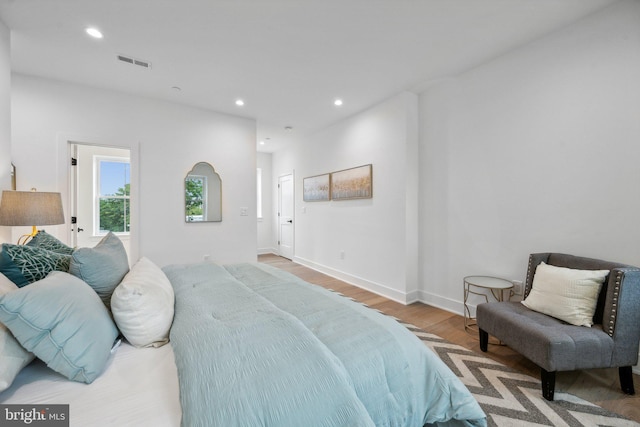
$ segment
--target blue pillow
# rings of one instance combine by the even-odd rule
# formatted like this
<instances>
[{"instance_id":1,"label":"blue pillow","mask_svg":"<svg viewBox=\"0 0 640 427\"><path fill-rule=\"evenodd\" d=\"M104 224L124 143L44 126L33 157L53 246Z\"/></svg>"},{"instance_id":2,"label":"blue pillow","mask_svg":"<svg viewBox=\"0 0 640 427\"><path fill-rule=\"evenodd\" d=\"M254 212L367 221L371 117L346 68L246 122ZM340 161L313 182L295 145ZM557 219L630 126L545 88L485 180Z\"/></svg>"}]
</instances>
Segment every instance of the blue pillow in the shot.
<instances>
[{"instance_id":1,"label":"blue pillow","mask_svg":"<svg viewBox=\"0 0 640 427\"><path fill-rule=\"evenodd\" d=\"M118 334L117 330L106 308L94 291L84 282L68 273L55 271L51 273L44 279L4 295L0 299L0 321L8 328L23 347L45 362L50 368L72 380L80 382L91 383L101 374L110 356L112 346Z\"/></svg>"},{"instance_id":2,"label":"blue pillow","mask_svg":"<svg viewBox=\"0 0 640 427\"><path fill-rule=\"evenodd\" d=\"M0 272L2 273L19 287L22 287L38 280L45 278L49 272L56 270L68 272L71 256L36 247L3 243L0 255Z\"/></svg>"},{"instance_id":3,"label":"blue pillow","mask_svg":"<svg viewBox=\"0 0 640 427\"><path fill-rule=\"evenodd\" d=\"M6 327L0 321L0 392L6 390L12 383L20 371L34 359L34 355L23 348ZM18 289L16 285L0 273L0 296Z\"/></svg>"},{"instance_id":4,"label":"blue pillow","mask_svg":"<svg viewBox=\"0 0 640 427\"><path fill-rule=\"evenodd\" d=\"M125 249L119 238L110 231L94 248L80 248L75 250L71 257L69 272L75 276L81 279L92 287L108 307L110 303L111 296L114 290L129 270L128 257Z\"/></svg>"}]
</instances>

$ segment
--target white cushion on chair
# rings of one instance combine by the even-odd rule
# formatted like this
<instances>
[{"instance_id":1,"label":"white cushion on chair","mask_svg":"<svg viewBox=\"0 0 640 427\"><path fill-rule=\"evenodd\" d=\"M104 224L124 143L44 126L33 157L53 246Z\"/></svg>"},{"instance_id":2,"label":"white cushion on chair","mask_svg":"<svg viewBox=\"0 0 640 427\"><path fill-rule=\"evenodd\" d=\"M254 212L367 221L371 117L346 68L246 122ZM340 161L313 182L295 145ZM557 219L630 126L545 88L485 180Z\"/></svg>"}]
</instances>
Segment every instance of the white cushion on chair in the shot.
<instances>
[{"instance_id":1,"label":"white cushion on chair","mask_svg":"<svg viewBox=\"0 0 640 427\"><path fill-rule=\"evenodd\" d=\"M522 304L535 311L557 318L573 325L591 327L593 323L593 318L600 290L610 270L580 270L548 265L543 262L537 268L534 277L531 291Z\"/></svg>"}]
</instances>

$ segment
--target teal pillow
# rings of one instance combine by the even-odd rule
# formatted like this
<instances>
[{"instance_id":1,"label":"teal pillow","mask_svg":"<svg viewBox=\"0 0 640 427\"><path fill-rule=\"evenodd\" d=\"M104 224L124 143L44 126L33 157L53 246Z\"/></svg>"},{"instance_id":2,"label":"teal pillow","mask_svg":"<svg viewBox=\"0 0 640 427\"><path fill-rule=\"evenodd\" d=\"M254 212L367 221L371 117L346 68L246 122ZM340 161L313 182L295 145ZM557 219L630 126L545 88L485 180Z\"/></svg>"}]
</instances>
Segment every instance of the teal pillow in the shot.
<instances>
[{"instance_id":1,"label":"teal pillow","mask_svg":"<svg viewBox=\"0 0 640 427\"><path fill-rule=\"evenodd\" d=\"M110 231L94 248L80 248L74 251L70 264L69 272L90 285L102 299L105 305L109 306L112 293L117 286L129 270L128 257L125 249L119 238Z\"/></svg>"},{"instance_id":2,"label":"teal pillow","mask_svg":"<svg viewBox=\"0 0 640 427\"><path fill-rule=\"evenodd\" d=\"M4 295L0 299L0 321L8 328L23 347L45 362L50 368L72 380L80 382L91 383L101 374L110 356L112 346L118 333L107 309L92 289L79 279L65 272L53 272L44 279Z\"/></svg>"},{"instance_id":3,"label":"teal pillow","mask_svg":"<svg viewBox=\"0 0 640 427\"><path fill-rule=\"evenodd\" d=\"M3 243L0 255L0 272L2 273L19 287L22 287L38 280L45 278L49 272L56 270L68 272L71 258L70 255L61 254L36 247Z\"/></svg>"},{"instance_id":4,"label":"teal pillow","mask_svg":"<svg viewBox=\"0 0 640 427\"><path fill-rule=\"evenodd\" d=\"M0 321L0 392L6 390L12 383L20 371L34 359L34 355L23 348L6 327ZM0 296L19 289L16 285L0 273Z\"/></svg>"},{"instance_id":5,"label":"teal pillow","mask_svg":"<svg viewBox=\"0 0 640 427\"><path fill-rule=\"evenodd\" d=\"M65 244L61 241L55 237L43 230L39 230L35 236L27 243L27 246L36 247L44 249L62 254L71 255L75 249Z\"/></svg>"}]
</instances>

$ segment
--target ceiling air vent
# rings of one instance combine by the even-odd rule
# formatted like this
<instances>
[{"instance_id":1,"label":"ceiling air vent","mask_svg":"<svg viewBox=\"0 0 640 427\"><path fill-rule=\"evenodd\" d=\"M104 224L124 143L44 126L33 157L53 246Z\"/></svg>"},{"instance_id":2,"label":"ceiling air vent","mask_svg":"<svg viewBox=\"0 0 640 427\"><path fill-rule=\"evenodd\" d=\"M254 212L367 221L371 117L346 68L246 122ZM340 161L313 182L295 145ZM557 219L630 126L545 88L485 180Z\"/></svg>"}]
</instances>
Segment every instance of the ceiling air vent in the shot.
<instances>
[{"instance_id":1,"label":"ceiling air vent","mask_svg":"<svg viewBox=\"0 0 640 427\"><path fill-rule=\"evenodd\" d=\"M148 69L151 69L151 62L142 60L127 56L121 55L117 55L117 59L120 61L133 65Z\"/></svg>"}]
</instances>

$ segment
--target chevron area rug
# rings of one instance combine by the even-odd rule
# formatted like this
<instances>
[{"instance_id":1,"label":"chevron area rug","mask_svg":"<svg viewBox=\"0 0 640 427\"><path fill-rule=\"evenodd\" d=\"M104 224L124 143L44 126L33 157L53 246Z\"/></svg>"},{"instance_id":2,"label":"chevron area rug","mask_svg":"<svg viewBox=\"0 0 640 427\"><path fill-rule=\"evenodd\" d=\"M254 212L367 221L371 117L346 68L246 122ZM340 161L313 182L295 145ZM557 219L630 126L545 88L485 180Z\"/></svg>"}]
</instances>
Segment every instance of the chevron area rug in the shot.
<instances>
[{"instance_id":1,"label":"chevron area rug","mask_svg":"<svg viewBox=\"0 0 640 427\"><path fill-rule=\"evenodd\" d=\"M486 414L488 425L497 427L510 426L528 427L537 426L564 426L569 427L592 426L602 426L623 427L640 426L640 424L630 420L569 394L556 392L555 401L549 402L542 397L539 379L524 375L500 363L465 348L449 342L438 336L426 332L414 326L395 319L411 331L439 356L444 362L462 381L479 403Z\"/></svg>"}]
</instances>

